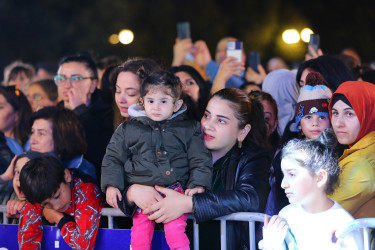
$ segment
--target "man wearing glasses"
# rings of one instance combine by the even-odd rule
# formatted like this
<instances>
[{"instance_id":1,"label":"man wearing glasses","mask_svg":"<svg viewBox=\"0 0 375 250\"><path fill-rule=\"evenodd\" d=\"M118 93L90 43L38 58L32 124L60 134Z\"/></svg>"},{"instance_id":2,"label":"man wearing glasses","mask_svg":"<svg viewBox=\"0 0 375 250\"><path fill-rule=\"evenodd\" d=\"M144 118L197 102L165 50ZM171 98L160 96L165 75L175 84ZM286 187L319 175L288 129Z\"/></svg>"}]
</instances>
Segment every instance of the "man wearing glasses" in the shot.
<instances>
[{"instance_id":1,"label":"man wearing glasses","mask_svg":"<svg viewBox=\"0 0 375 250\"><path fill-rule=\"evenodd\" d=\"M58 74L53 78L58 87L58 96L60 101L59 105L69 109L75 111L84 127L86 135L86 140L88 148L85 158L95 165L97 174L100 180L101 173L100 172L102 160L108 143L113 132L113 113L111 103L106 100L103 96L103 92L97 88L98 82L97 70L96 65L89 55L81 54L64 57L59 64Z\"/></svg>"}]
</instances>

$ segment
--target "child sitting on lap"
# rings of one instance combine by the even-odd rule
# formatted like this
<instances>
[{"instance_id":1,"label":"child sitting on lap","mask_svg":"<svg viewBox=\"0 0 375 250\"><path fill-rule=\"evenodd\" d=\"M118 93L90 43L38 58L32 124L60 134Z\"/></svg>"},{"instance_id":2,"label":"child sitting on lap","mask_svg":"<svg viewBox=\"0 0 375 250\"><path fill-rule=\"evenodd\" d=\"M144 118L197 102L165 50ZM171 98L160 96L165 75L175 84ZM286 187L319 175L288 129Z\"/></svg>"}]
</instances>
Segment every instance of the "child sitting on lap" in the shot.
<instances>
[{"instance_id":1,"label":"child sitting on lap","mask_svg":"<svg viewBox=\"0 0 375 250\"><path fill-rule=\"evenodd\" d=\"M141 101L143 107L138 104L132 105L129 109L130 120L119 126L112 137L103 160L102 169L102 189L106 194L107 203L117 209L117 202L123 198L120 191L124 190L126 184L139 184L151 186L158 185L168 187L180 192L190 195L203 192L211 187L212 173L212 161L210 152L205 147L201 138L201 130L199 122L187 119L185 114L186 108L181 100L182 86L179 78L168 72L160 71L152 74L145 79L141 87ZM138 210L133 217L133 225L131 235L131 249L150 249L154 226L154 221L149 221L148 216ZM185 233L187 214L176 219L164 225L167 243L171 249L189 249L189 241Z\"/></svg>"},{"instance_id":2,"label":"child sitting on lap","mask_svg":"<svg viewBox=\"0 0 375 250\"><path fill-rule=\"evenodd\" d=\"M355 232L346 237L338 244L333 242L333 234L338 228L342 227L348 222L352 221L353 217L335 201L328 198L327 195L333 193L334 189L337 185L340 169L336 159L332 155L331 147L328 147L318 140L300 140L294 139L283 148L281 166L284 177L281 184L289 200L290 204L282 209L279 214L272 217L269 222L265 219L265 225L263 229L263 249L282 249L282 245L288 228L290 229L295 238L298 249L361 249L362 239L360 232ZM326 130L319 139L331 140L334 135L327 135L332 131Z\"/></svg>"},{"instance_id":3,"label":"child sitting on lap","mask_svg":"<svg viewBox=\"0 0 375 250\"><path fill-rule=\"evenodd\" d=\"M84 175L80 175L79 170L73 171L64 168L57 158L51 156L45 155L38 158L30 160L22 169L20 176L20 185L27 202L21 211L18 239L20 249L41 249L41 243L43 234L42 215L51 223L55 223L60 230L63 238L68 245L74 249L94 249L95 242L100 220L100 213L104 204L100 190L91 177Z\"/></svg>"}]
</instances>

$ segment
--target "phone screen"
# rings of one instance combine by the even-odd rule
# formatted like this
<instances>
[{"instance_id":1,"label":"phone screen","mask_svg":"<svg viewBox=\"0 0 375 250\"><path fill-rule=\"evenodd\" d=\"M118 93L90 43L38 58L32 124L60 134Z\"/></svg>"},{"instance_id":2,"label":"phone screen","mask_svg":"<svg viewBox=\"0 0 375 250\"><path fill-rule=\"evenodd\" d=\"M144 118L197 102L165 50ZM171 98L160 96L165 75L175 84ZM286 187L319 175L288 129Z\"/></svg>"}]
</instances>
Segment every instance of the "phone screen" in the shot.
<instances>
[{"instance_id":1,"label":"phone screen","mask_svg":"<svg viewBox=\"0 0 375 250\"><path fill-rule=\"evenodd\" d=\"M310 40L308 45L313 47L316 51L319 49L320 43L320 38L319 34L311 34L310 36ZM309 55L312 56L309 50L308 51Z\"/></svg>"},{"instance_id":2,"label":"phone screen","mask_svg":"<svg viewBox=\"0 0 375 250\"><path fill-rule=\"evenodd\" d=\"M241 62L242 60L242 42L240 41L228 41L227 44L227 52L226 50L227 57L232 56L230 57L235 57L238 62Z\"/></svg>"},{"instance_id":3,"label":"phone screen","mask_svg":"<svg viewBox=\"0 0 375 250\"><path fill-rule=\"evenodd\" d=\"M177 24L177 36L180 40L192 37L190 35L190 23L188 22L180 22L178 23Z\"/></svg>"},{"instance_id":4,"label":"phone screen","mask_svg":"<svg viewBox=\"0 0 375 250\"><path fill-rule=\"evenodd\" d=\"M252 68L255 72L259 73L258 66L260 63L260 55L258 51L253 51L248 54L248 66Z\"/></svg>"}]
</instances>

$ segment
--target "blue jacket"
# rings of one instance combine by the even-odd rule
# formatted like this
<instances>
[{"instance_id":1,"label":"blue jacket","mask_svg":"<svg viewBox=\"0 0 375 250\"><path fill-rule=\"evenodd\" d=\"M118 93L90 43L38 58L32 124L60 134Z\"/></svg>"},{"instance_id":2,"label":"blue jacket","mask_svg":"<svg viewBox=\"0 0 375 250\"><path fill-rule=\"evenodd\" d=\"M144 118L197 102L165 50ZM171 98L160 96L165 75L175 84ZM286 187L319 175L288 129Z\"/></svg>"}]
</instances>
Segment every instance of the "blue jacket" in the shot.
<instances>
[{"instance_id":1,"label":"blue jacket","mask_svg":"<svg viewBox=\"0 0 375 250\"><path fill-rule=\"evenodd\" d=\"M77 156L70 160L67 160L63 161L63 164L64 168L71 169L78 169L85 174L89 176L90 176L96 180L97 180L96 171L94 165L90 163L90 162L83 158L83 155L77 155Z\"/></svg>"}]
</instances>

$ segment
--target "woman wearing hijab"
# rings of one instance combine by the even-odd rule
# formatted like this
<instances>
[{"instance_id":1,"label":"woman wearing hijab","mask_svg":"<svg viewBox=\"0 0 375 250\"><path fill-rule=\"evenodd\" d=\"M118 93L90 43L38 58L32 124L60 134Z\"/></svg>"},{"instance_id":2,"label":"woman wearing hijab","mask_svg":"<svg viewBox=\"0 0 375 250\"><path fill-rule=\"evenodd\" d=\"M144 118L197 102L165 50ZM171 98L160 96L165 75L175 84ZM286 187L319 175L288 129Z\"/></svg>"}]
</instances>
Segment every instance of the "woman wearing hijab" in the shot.
<instances>
[{"instance_id":1,"label":"woman wearing hijab","mask_svg":"<svg viewBox=\"0 0 375 250\"><path fill-rule=\"evenodd\" d=\"M285 129L287 125L294 117L294 113L297 101L299 94L299 87L296 81L296 72L284 69L281 69L270 72L263 81L262 90L270 94L275 100L277 104L278 110L278 119L279 123L278 131L280 136L283 135Z\"/></svg>"},{"instance_id":2,"label":"woman wearing hijab","mask_svg":"<svg viewBox=\"0 0 375 250\"><path fill-rule=\"evenodd\" d=\"M367 82L357 81L349 81L341 84L333 95L329 108L331 118L332 126L339 142L344 145L348 145L350 149L346 149L343 154L339 159L339 164L341 168L341 173L339 179L340 185L335 192L330 198L334 199L343 207L355 218L375 217L375 124L375 85Z\"/></svg>"}]
</instances>

